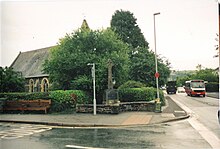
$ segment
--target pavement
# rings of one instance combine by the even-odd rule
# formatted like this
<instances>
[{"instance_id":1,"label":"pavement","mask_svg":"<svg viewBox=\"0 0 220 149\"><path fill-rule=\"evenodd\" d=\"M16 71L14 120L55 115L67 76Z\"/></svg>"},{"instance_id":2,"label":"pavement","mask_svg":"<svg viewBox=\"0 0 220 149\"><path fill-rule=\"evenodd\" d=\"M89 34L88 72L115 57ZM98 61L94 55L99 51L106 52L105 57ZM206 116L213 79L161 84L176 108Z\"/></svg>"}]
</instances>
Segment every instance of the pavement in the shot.
<instances>
[{"instance_id":1,"label":"pavement","mask_svg":"<svg viewBox=\"0 0 220 149\"><path fill-rule=\"evenodd\" d=\"M207 95L209 97L215 98L219 99L219 92L207 92L206 96Z\"/></svg>"},{"instance_id":2,"label":"pavement","mask_svg":"<svg viewBox=\"0 0 220 149\"><path fill-rule=\"evenodd\" d=\"M168 96L166 96L166 106L162 106L162 111L161 113L149 112L124 112L117 114L97 114L97 115L81 113L65 114L0 114L0 122L22 123L33 124L40 124L54 126L78 127L119 127L132 126L145 125L156 124L179 120L188 118L189 116L182 108L175 103L175 101Z\"/></svg>"}]
</instances>

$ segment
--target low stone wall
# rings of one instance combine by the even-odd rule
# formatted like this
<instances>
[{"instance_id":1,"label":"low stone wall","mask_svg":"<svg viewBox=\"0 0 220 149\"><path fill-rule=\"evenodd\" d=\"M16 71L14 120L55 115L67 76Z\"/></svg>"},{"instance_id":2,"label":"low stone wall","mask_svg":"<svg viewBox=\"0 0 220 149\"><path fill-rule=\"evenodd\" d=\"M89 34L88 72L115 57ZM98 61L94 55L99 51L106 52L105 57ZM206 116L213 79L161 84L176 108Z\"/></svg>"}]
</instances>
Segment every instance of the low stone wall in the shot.
<instances>
[{"instance_id":1,"label":"low stone wall","mask_svg":"<svg viewBox=\"0 0 220 149\"><path fill-rule=\"evenodd\" d=\"M113 106L101 104L97 104L99 105L96 105L96 111L97 113L110 114L118 114L120 111L120 106ZM81 113L93 113L93 104L78 104L76 107L76 112Z\"/></svg>"},{"instance_id":2,"label":"low stone wall","mask_svg":"<svg viewBox=\"0 0 220 149\"><path fill-rule=\"evenodd\" d=\"M155 102L153 101L149 102L131 102L121 103L118 105L110 105L100 104L96 105L96 109L97 113L106 114L117 114L121 112L130 111L143 111L154 112L155 110ZM76 107L76 112L81 113L93 113L93 104L78 104Z\"/></svg>"},{"instance_id":3,"label":"low stone wall","mask_svg":"<svg viewBox=\"0 0 220 149\"><path fill-rule=\"evenodd\" d=\"M141 111L154 112L155 108L155 102L153 101L151 102L132 102L120 103L120 112L131 111Z\"/></svg>"}]
</instances>

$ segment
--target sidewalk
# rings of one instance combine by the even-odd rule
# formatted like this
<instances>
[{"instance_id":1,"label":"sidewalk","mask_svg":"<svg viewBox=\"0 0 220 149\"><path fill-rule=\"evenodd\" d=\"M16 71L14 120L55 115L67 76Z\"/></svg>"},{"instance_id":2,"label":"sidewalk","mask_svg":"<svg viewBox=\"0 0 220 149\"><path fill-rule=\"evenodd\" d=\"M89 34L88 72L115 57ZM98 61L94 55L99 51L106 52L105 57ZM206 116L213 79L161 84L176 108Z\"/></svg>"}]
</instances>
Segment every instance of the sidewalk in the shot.
<instances>
[{"instance_id":1,"label":"sidewalk","mask_svg":"<svg viewBox=\"0 0 220 149\"><path fill-rule=\"evenodd\" d=\"M43 114L1 114L0 117L0 122L12 122L19 123L40 124L56 126L60 126L81 127L112 127L129 126L142 125L162 123L166 122L171 121L187 118L189 117L186 112L181 109L173 100L168 97L165 98L167 98L167 102L166 106L162 108L162 113L146 112L126 112L120 113L116 115L106 114L98 114L94 116L93 114L78 113L70 114L62 114L58 115L50 114L45 115Z\"/></svg>"},{"instance_id":2,"label":"sidewalk","mask_svg":"<svg viewBox=\"0 0 220 149\"><path fill-rule=\"evenodd\" d=\"M207 92L207 96L210 97L214 98L219 99L219 92Z\"/></svg>"}]
</instances>

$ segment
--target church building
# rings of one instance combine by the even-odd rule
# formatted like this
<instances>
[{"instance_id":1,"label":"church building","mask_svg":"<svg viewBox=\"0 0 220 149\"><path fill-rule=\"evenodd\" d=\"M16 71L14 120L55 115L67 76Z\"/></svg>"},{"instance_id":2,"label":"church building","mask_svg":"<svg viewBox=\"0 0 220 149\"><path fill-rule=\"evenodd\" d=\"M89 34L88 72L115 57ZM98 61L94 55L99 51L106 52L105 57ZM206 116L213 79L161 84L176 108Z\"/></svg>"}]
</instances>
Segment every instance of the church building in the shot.
<instances>
[{"instance_id":1,"label":"church building","mask_svg":"<svg viewBox=\"0 0 220 149\"><path fill-rule=\"evenodd\" d=\"M48 92L50 87L49 74L45 74L43 71L43 63L49 58L50 50L53 46L52 47L48 47L40 49L24 52L20 52L10 67L12 67L14 71L21 72L23 77L25 78L25 91L28 92ZM89 27L86 20L84 18L81 28L84 28L89 29Z\"/></svg>"}]
</instances>

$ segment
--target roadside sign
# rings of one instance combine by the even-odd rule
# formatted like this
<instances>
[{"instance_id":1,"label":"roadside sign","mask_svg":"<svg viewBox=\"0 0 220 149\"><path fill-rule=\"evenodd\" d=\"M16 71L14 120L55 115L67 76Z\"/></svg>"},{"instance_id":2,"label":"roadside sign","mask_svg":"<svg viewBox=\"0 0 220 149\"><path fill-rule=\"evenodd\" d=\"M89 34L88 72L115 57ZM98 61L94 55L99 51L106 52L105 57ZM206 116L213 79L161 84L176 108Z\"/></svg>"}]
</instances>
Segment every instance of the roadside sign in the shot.
<instances>
[{"instance_id":1,"label":"roadside sign","mask_svg":"<svg viewBox=\"0 0 220 149\"><path fill-rule=\"evenodd\" d=\"M158 79L160 75L157 71L155 74L156 79L157 77Z\"/></svg>"}]
</instances>

